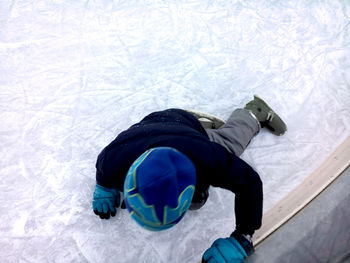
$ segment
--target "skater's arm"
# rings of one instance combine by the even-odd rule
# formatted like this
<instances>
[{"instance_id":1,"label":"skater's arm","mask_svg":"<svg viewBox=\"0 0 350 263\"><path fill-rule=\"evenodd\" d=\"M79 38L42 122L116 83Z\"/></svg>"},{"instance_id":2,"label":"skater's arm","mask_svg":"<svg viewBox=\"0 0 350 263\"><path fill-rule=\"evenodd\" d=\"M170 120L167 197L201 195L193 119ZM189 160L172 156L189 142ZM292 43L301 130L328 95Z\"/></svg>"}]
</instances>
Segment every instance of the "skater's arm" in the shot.
<instances>
[{"instance_id":1,"label":"skater's arm","mask_svg":"<svg viewBox=\"0 0 350 263\"><path fill-rule=\"evenodd\" d=\"M248 165L244 163L245 164L242 173L231 172L230 179L235 181L237 187L234 187L235 197L236 230L242 234L246 234L253 235L255 230L259 229L261 227L263 204L263 191L262 182L258 174Z\"/></svg>"},{"instance_id":2,"label":"skater's arm","mask_svg":"<svg viewBox=\"0 0 350 263\"><path fill-rule=\"evenodd\" d=\"M207 249L202 258L202 263L219 262L243 262L245 258L254 253L254 248L251 239L254 231L261 227L262 213L262 203L263 199L262 188L262 183L257 173L247 164L242 160L235 156L227 157L221 156L222 158L217 162L221 165L222 170L218 169L217 175L215 174L212 185L230 190L236 194L235 203L236 225L236 230L227 238L218 238L209 249Z\"/></svg>"},{"instance_id":3,"label":"skater's arm","mask_svg":"<svg viewBox=\"0 0 350 263\"><path fill-rule=\"evenodd\" d=\"M125 176L132 162L129 158L121 153L121 148L117 147L110 147L114 145L111 144L104 149L99 155L97 159L96 166L96 182L100 185L109 188L115 188L122 192L123 191L123 187Z\"/></svg>"},{"instance_id":4,"label":"skater's arm","mask_svg":"<svg viewBox=\"0 0 350 263\"><path fill-rule=\"evenodd\" d=\"M116 186L114 185L111 177L109 174L111 174L111 165L107 163L106 158L107 160L106 147L98 156L96 163L96 183L100 185L108 188L112 188Z\"/></svg>"},{"instance_id":5,"label":"skater's arm","mask_svg":"<svg viewBox=\"0 0 350 263\"><path fill-rule=\"evenodd\" d=\"M262 182L258 174L245 162L241 159L235 156L230 154L220 160L222 170L214 176L212 185L227 189L235 193L235 204L236 226L236 230L243 234L253 235L254 231L260 228L262 219L263 197L263 193Z\"/></svg>"},{"instance_id":6,"label":"skater's arm","mask_svg":"<svg viewBox=\"0 0 350 263\"><path fill-rule=\"evenodd\" d=\"M107 219L116 215L117 209L120 205L120 192L122 192L122 188L117 186L115 179L111 174L113 174L113 166L106 164L106 149L104 149L99 155L97 159L96 166L96 183L95 190L93 196L92 206L94 213L102 219ZM113 160L111 160L110 164L113 164Z\"/></svg>"}]
</instances>

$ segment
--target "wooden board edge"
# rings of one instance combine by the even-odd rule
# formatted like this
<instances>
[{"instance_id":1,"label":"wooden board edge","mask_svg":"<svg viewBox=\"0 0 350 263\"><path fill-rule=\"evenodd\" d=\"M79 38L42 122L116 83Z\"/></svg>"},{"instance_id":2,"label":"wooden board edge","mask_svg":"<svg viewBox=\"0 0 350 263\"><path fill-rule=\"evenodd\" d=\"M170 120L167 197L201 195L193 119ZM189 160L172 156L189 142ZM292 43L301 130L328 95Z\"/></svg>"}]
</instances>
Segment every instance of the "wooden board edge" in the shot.
<instances>
[{"instance_id":1,"label":"wooden board edge","mask_svg":"<svg viewBox=\"0 0 350 263\"><path fill-rule=\"evenodd\" d=\"M308 204L338 177L350 164L350 136L348 136L343 143L339 145L333 153L296 188L264 214L261 228L255 232L253 239L254 246L258 246L261 242L289 220Z\"/></svg>"}]
</instances>

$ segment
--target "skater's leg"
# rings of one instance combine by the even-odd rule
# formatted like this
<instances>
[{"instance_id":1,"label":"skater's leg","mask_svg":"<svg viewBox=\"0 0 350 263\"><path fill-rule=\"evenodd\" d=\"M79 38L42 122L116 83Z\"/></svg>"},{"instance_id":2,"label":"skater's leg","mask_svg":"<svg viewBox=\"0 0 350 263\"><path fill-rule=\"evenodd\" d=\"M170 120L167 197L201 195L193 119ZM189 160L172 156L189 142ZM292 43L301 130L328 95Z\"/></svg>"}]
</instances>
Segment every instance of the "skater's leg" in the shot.
<instances>
[{"instance_id":1,"label":"skater's leg","mask_svg":"<svg viewBox=\"0 0 350 263\"><path fill-rule=\"evenodd\" d=\"M218 129L205 129L208 135L210 140L219 144L226 148L229 151L237 156L240 156L246 148L252 139L260 130L260 125L258 121L253 114L249 111L245 109L236 109L231 115L225 124Z\"/></svg>"},{"instance_id":2,"label":"skater's leg","mask_svg":"<svg viewBox=\"0 0 350 263\"><path fill-rule=\"evenodd\" d=\"M210 140L219 144L223 146L228 150L238 156L242 154L244 150L247 146L252 138L259 132L260 128L259 123L252 113L247 110L243 109L236 109L231 115L224 125L224 121L220 121L216 123L211 116L207 117L209 125L206 123L201 122L204 128L207 126L212 127L219 126L219 129L205 129L208 135ZM201 208L206 202L209 196L209 189L206 190L194 196L189 210L197 210ZM197 114L195 111L194 114L199 119L205 115L202 113ZM189 113L193 113L193 111Z\"/></svg>"},{"instance_id":3,"label":"skater's leg","mask_svg":"<svg viewBox=\"0 0 350 263\"><path fill-rule=\"evenodd\" d=\"M248 145L252 138L260 131L261 127L265 127L275 135L283 135L287 130L287 126L278 114L262 99L258 96L254 94L254 99L246 104L245 109L239 109L233 112L226 124L217 129L206 129L207 133L211 141L217 142L223 146L228 150L238 156L240 156Z\"/></svg>"},{"instance_id":4,"label":"skater's leg","mask_svg":"<svg viewBox=\"0 0 350 263\"><path fill-rule=\"evenodd\" d=\"M249 110L257 119L262 127L266 127L269 131L275 135L279 136L284 134L287 130L287 126L281 118L263 99L256 95L254 95L254 99L246 104L245 108L243 109Z\"/></svg>"}]
</instances>

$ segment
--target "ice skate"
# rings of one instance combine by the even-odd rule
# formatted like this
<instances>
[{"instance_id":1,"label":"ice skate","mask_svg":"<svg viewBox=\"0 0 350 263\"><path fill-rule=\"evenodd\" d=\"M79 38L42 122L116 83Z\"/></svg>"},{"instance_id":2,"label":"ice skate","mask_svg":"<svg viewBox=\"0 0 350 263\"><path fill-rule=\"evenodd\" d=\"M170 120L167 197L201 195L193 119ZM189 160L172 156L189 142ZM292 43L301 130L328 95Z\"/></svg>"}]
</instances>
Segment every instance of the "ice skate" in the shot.
<instances>
[{"instance_id":1,"label":"ice skate","mask_svg":"<svg viewBox=\"0 0 350 263\"><path fill-rule=\"evenodd\" d=\"M256 95L254 95L254 100L253 100L246 104L245 109L250 111L259 122L261 126L261 127L265 127L271 131L274 134L279 136L284 134L287 130L287 126L275 111L262 99Z\"/></svg>"},{"instance_id":2,"label":"ice skate","mask_svg":"<svg viewBox=\"0 0 350 263\"><path fill-rule=\"evenodd\" d=\"M186 111L190 113L194 116L195 116L205 129L217 129L221 127L221 126L225 124L225 121L213 115L208 114L193 110L186 109Z\"/></svg>"}]
</instances>

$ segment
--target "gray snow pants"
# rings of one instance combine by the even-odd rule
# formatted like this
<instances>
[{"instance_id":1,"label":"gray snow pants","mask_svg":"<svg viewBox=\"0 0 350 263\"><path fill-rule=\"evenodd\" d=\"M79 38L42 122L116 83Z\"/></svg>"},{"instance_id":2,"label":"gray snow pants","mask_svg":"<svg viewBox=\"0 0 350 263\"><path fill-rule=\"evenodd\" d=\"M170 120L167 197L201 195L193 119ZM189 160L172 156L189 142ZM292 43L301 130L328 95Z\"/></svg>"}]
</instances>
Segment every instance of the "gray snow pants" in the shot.
<instances>
[{"instance_id":1,"label":"gray snow pants","mask_svg":"<svg viewBox=\"0 0 350 263\"><path fill-rule=\"evenodd\" d=\"M221 145L226 148L229 152L233 153L237 156L240 156L244 151L252 139L260 130L260 125L258 121L250 111L243 109L236 109L230 116L226 123L218 129L205 129L209 137L210 141L215 142Z\"/></svg>"},{"instance_id":2,"label":"gray snow pants","mask_svg":"<svg viewBox=\"0 0 350 263\"><path fill-rule=\"evenodd\" d=\"M217 129L206 129L207 134L208 134L210 141L215 142L223 146L230 152L238 156L242 154L254 136L259 132L261 128L259 123L255 116L249 111L244 109L237 109L231 114L229 118L224 125ZM192 210L197 210L201 208L206 202L209 196L209 188L202 193L193 200L189 209Z\"/></svg>"}]
</instances>

